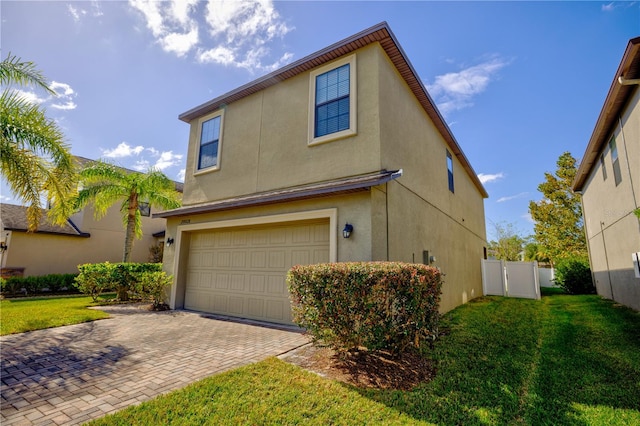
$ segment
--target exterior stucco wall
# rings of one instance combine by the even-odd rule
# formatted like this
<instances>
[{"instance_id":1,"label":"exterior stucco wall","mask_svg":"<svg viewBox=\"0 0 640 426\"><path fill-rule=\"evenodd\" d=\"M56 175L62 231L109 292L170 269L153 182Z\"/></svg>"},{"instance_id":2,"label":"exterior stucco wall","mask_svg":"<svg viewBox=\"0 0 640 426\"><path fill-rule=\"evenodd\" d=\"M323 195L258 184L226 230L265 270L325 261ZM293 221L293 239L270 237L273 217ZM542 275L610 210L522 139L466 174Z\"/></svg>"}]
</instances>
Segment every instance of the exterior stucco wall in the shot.
<instances>
[{"instance_id":1,"label":"exterior stucco wall","mask_svg":"<svg viewBox=\"0 0 640 426\"><path fill-rule=\"evenodd\" d=\"M125 233L118 207L114 205L103 219L96 221L91 209L85 209L82 219L82 231L90 233L90 238L72 236L11 231L9 248L3 255L6 259L5 267L10 268L18 267L25 268L24 275L29 276L64 273L78 273L77 265L85 263L92 263L108 261L113 262L122 262ZM149 246L156 244L156 239L151 234L164 230L165 219L155 219L142 217L144 237L139 240L134 240L132 256L132 262L147 262L149 257Z\"/></svg>"},{"instance_id":2,"label":"exterior stucco wall","mask_svg":"<svg viewBox=\"0 0 640 426\"><path fill-rule=\"evenodd\" d=\"M640 206L640 89L636 88L635 92L612 132L615 137L622 180L619 185L615 185L611 155L608 144L604 146L605 166L608 179L604 179L600 161L594 166L584 186L582 199L585 222L585 230L589 247L590 261L597 293L640 311L640 278L635 278L633 270L632 253L640 251L640 222L633 214L633 210Z\"/></svg>"},{"instance_id":3,"label":"exterior stucco wall","mask_svg":"<svg viewBox=\"0 0 640 426\"><path fill-rule=\"evenodd\" d=\"M371 125L378 122L377 57L381 48L377 43L356 51L357 135L313 146L308 146L309 98L310 73L306 73L293 77L253 95L227 105L224 110L219 165L219 170L195 173L199 146L198 132L204 117L190 122L189 143L183 202L185 206L242 195L366 173L379 170L380 161L378 125Z\"/></svg>"},{"instance_id":4,"label":"exterior stucco wall","mask_svg":"<svg viewBox=\"0 0 640 426\"><path fill-rule=\"evenodd\" d=\"M163 265L165 271L169 274L174 275L174 297L171 301L172 307L182 308L186 278L185 274L188 257L190 238L192 233L204 230L218 228L221 223L225 226L239 220L247 221L258 225L262 223L268 218L305 212L322 211L335 209L337 213L335 227L329 231L335 234L336 261L364 261L371 260L372 256L371 250L372 244L371 197L370 190L347 195L284 203L260 207L254 207L167 219L167 236L175 237L176 243L170 247L165 247ZM348 239L342 238L342 230L346 221L354 226L352 236ZM181 227L189 229L183 232Z\"/></svg>"},{"instance_id":5,"label":"exterior stucco wall","mask_svg":"<svg viewBox=\"0 0 640 426\"><path fill-rule=\"evenodd\" d=\"M448 148L444 140L387 57L381 51L379 56L380 88L380 123L382 168L390 169L403 168L403 176L387 185L388 207L389 259L393 260L422 262L423 251L427 251L438 259L432 265L439 267L445 275L441 310L445 312L482 294L481 260L484 255L486 239L483 197L457 159L453 154L454 184L455 193L449 192L446 155Z\"/></svg>"}]
</instances>

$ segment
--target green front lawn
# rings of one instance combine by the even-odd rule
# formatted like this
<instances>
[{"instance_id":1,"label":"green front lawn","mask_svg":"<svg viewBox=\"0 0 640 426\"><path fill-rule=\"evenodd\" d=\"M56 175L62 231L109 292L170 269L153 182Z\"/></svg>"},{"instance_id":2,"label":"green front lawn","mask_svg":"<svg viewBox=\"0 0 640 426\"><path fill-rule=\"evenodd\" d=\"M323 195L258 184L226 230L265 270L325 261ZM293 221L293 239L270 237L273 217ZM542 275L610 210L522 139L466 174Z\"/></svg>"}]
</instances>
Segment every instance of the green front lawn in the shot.
<instances>
[{"instance_id":1,"label":"green front lawn","mask_svg":"<svg viewBox=\"0 0 640 426\"><path fill-rule=\"evenodd\" d=\"M106 318L110 316L103 311L87 309L87 307L96 305L89 296L62 296L56 297L17 298L0 300L0 335L12 334L41 329L74 324ZM104 300L114 297L113 295L104 295L100 298Z\"/></svg>"},{"instance_id":2,"label":"green front lawn","mask_svg":"<svg viewBox=\"0 0 640 426\"><path fill-rule=\"evenodd\" d=\"M96 421L93 425L172 424L196 425L241 424L343 424L534 425L621 425L640 424L640 314L593 296L572 296L553 294L538 301L492 297L482 298L460 307L446 315L442 325L444 335L433 348L424 350L437 364L437 378L411 391L364 390L325 379L273 358L262 362L209 378L177 391Z\"/></svg>"}]
</instances>

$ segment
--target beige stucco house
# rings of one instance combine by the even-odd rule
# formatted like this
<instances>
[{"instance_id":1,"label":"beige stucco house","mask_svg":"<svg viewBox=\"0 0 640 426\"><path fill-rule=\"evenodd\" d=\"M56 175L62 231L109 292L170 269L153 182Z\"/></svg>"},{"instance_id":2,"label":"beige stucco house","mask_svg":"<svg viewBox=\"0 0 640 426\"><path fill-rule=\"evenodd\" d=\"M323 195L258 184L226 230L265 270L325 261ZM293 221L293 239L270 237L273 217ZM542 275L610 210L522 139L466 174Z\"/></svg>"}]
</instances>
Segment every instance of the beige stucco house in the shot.
<instances>
[{"instance_id":1,"label":"beige stucco house","mask_svg":"<svg viewBox=\"0 0 640 426\"><path fill-rule=\"evenodd\" d=\"M47 221L47 212L44 211L37 232L27 234L26 207L9 204L1 204L0 218L1 240L6 246L6 250L0 251L0 263L4 275L8 275L16 272L28 276L64 273L78 273L78 264L104 262L122 262L125 235L119 205L112 206L103 218L95 220L94 211L91 205L72 216L63 226L53 225ZM164 242L165 219L151 217L151 207L142 212L143 238L135 240L131 259L135 262L148 262L150 253L150 247ZM82 168L93 161L82 157L75 157ZM182 184L176 181L176 190L182 191Z\"/></svg>"},{"instance_id":2,"label":"beige stucco house","mask_svg":"<svg viewBox=\"0 0 640 426\"><path fill-rule=\"evenodd\" d=\"M635 253L640 252L640 221L632 212L640 206L640 36L629 41L606 98L573 183L573 190L582 194L585 230L588 243L591 269L598 294L640 311L640 271Z\"/></svg>"},{"instance_id":3,"label":"beige stucco house","mask_svg":"<svg viewBox=\"0 0 640 426\"><path fill-rule=\"evenodd\" d=\"M285 276L292 265L325 262L385 260L426 263L439 267L446 274L441 310L446 311L482 294L481 263L486 247L484 206L485 190L386 22L381 23L179 115L190 127L183 207L154 215L167 219L167 238L174 238L174 244L165 249L164 268L174 276L170 306L279 323L291 323L290 306Z\"/></svg>"}]
</instances>

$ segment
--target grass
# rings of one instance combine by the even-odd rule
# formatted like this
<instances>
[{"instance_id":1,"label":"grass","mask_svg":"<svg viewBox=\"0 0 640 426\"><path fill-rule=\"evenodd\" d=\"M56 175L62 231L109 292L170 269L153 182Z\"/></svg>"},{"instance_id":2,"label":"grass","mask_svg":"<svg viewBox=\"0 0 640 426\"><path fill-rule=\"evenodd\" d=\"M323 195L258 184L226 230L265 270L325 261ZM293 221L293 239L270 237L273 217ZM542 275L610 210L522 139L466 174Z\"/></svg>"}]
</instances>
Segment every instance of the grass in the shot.
<instances>
[{"instance_id":1,"label":"grass","mask_svg":"<svg viewBox=\"0 0 640 426\"><path fill-rule=\"evenodd\" d=\"M12 334L41 329L74 324L106 318L110 316L103 311L87 309L88 306L95 306L90 296L60 296L58 297L42 297L7 299L0 300L0 335ZM116 295L102 295L101 300L112 298Z\"/></svg>"},{"instance_id":2,"label":"grass","mask_svg":"<svg viewBox=\"0 0 640 426\"><path fill-rule=\"evenodd\" d=\"M547 291L541 301L492 297L478 299L447 314L443 322L445 335L425 351L436 363L438 371L435 379L411 391L364 390L325 379L273 358L201 381L185 388L95 421L91 425L131 425L162 424L188 425L247 424L255 425L276 424L356 424L575 425L621 425L640 424L640 314L595 296L569 296Z\"/></svg>"}]
</instances>

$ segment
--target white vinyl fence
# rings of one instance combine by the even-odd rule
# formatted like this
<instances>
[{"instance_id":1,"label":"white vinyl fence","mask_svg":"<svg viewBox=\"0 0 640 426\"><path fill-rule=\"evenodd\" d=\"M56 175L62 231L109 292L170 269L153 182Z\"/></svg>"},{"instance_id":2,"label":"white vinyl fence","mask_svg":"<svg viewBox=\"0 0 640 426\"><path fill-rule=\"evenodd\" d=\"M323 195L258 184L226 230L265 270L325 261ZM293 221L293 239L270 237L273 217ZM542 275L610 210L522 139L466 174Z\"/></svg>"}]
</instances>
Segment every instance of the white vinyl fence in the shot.
<instances>
[{"instance_id":1,"label":"white vinyl fence","mask_svg":"<svg viewBox=\"0 0 640 426\"><path fill-rule=\"evenodd\" d=\"M521 298L540 299L540 287L537 262L507 262L499 260L482 260L483 287L483 291L485 295L496 295Z\"/></svg>"}]
</instances>

